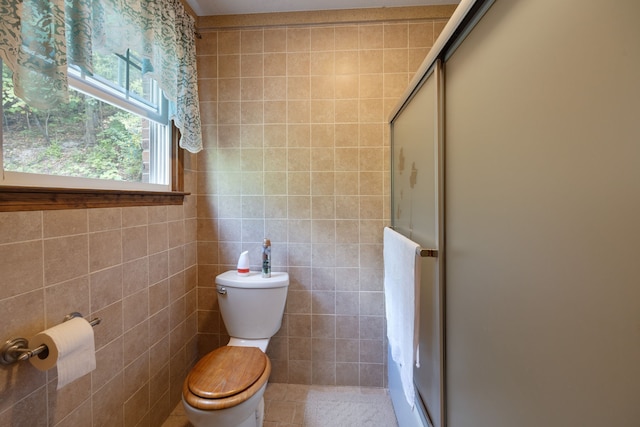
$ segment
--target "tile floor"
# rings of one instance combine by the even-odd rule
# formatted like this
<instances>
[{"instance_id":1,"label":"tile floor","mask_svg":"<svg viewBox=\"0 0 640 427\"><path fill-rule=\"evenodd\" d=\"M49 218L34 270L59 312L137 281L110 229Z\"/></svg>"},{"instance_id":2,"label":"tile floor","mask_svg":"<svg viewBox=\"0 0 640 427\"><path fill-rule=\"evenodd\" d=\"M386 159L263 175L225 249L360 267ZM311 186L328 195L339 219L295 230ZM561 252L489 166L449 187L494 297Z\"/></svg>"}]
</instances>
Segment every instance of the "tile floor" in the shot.
<instances>
[{"instance_id":1,"label":"tile floor","mask_svg":"<svg viewBox=\"0 0 640 427\"><path fill-rule=\"evenodd\" d=\"M387 390L379 388L315 386L269 383L265 392L265 414L264 427L398 427L390 398ZM186 418L181 402L176 407L162 427L192 427Z\"/></svg>"}]
</instances>

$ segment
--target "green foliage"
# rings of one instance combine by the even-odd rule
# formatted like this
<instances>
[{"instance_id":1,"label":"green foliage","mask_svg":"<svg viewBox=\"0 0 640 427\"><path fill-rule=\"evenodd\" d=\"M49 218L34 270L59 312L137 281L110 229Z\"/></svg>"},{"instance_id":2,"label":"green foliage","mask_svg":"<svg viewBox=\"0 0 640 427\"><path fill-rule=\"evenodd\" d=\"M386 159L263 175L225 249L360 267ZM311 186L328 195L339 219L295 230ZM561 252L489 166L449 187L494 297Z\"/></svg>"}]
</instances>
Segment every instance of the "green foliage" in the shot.
<instances>
[{"instance_id":1,"label":"green foliage","mask_svg":"<svg viewBox=\"0 0 640 427\"><path fill-rule=\"evenodd\" d=\"M108 125L103 131L98 134L98 142L87 158L88 163L92 166L101 179L110 179L134 181L139 181L142 177L140 166L142 155L142 148L140 140L141 129L131 123L131 119L124 114L119 112L110 118Z\"/></svg>"},{"instance_id":2,"label":"green foliage","mask_svg":"<svg viewBox=\"0 0 640 427\"><path fill-rule=\"evenodd\" d=\"M142 122L141 118L78 92L70 91L69 102L58 106L54 111L40 111L31 108L14 95L11 73L6 66L2 67L3 141L4 168L9 171L130 181L138 182L142 181Z\"/></svg>"},{"instance_id":3,"label":"green foliage","mask_svg":"<svg viewBox=\"0 0 640 427\"><path fill-rule=\"evenodd\" d=\"M63 150L59 142L58 141L54 141L45 149L44 153L44 157L55 159L59 159L62 158L63 154Z\"/></svg>"}]
</instances>

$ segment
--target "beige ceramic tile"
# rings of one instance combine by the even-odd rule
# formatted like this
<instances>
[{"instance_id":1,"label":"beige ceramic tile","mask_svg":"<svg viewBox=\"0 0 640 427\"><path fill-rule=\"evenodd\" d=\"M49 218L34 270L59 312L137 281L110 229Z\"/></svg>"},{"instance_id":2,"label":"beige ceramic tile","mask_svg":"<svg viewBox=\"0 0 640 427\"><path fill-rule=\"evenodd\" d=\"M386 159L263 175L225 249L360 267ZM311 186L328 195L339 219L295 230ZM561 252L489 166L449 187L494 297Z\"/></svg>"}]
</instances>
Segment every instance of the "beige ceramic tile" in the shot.
<instances>
[{"instance_id":1,"label":"beige ceramic tile","mask_svg":"<svg viewBox=\"0 0 640 427\"><path fill-rule=\"evenodd\" d=\"M44 276L46 285L53 284L81 276L88 273L88 257L89 251L87 235L76 235L78 236L64 237L44 240Z\"/></svg>"},{"instance_id":2,"label":"beige ceramic tile","mask_svg":"<svg viewBox=\"0 0 640 427\"><path fill-rule=\"evenodd\" d=\"M335 73L335 68L336 64L335 59L335 53L332 51L324 51L320 52L310 52L310 74L316 76L333 76Z\"/></svg>"},{"instance_id":3,"label":"beige ceramic tile","mask_svg":"<svg viewBox=\"0 0 640 427\"><path fill-rule=\"evenodd\" d=\"M264 58L262 54L247 54L245 55L241 55L240 60L240 77L262 77L264 69Z\"/></svg>"},{"instance_id":4,"label":"beige ceramic tile","mask_svg":"<svg viewBox=\"0 0 640 427\"><path fill-rule=\"evenodd\" d=\"M268 28L264 30L264 52L285 52L287 48L287 30L283 28Z\"/></svg>"},{"instance_id":5,"label":"beige ceramic tile","mask_svg":"<svg viewBox=\"0 0 640 427\"><path fill-rule=\"evenodd\" d=\"M405 73L409 72L408 49L385 49L383 56L383 67L384 73Z\"/></svg>"},{"instance_id":6,"label":"beige ceramic tile","mask_svg":"<svg viewBox=\"0 0 640 427\"><path fill-rule=\"evenodd\" d=\"M66 315L73 312L78 312L87 317L91 311L89 294L90 296L89 279L86 275L81 277L74 279L45 288L46 316L46 325L53 326L61 323Z\"/></svg>"},{"instance_id":7,"label":"beige ceramic tile","mask_svg":"<svg viewBox=\"0 0 640 427\"><path fill-rule=\"evenodd\" d=\"M431 48L427 47L428 48L415 48L409 49L408 54L408 69L409 73L415 73L420 67L423 63Z\"/></svg>"},{"instance_id":8,"label":"beige ceramic tile","mask_svg":"<svg viewBox=\"0 0 640 427\"><path fill-rule=\"evenodd\" d=\"M384 42L383 24L374 24L372 25L361 25L359 28L359 49L382 49Z\"/></svg>"},{"instance_id":9,"label":"beige ceramic tile","mask_svg":"<svg viewBox=\"0 0 640 427\"><path fill-rule=\"evenodd\" d=\"M264 91L263 95L265 100L285 100L286 96L287 78L280 76L275 76L273 77L265 77L263 81L263 87Z\"/></svg>"},{"instance_id":10,"label":"beige ceramic tile","mask_svg":"<svg viewBox=\"0 0 640 427\"><path fill-rule=\"evenodd\" d=\"M300 124L309 123L310 119L310 104L308 100L301 100L297 101L295 100L293 101L289 101L287 107L287 118L290 123L298 123Z\"/></svg>"},{"instance_id":11,"label":"beige ceramic tile","mask_svg":"<svg viewBox=\"0 0 640 427\"><path fill-rule=\"evenodd\" d=\"M148 211L146 207L134 207L130 208L122 208L122 227L130 227L146 225L148 224Z\"/></svg>"},{"instance_id":12,"label":"beige ceramic tile","mask_svg":"<svg viewBox=\"0 0 640 427\"><path fill-rule=\"evenodd\" d=\"M265 53L263 61L263 76L285 76L287 73L287 55L284 53Z\"/></svg>"},{"instance_id":13,"label":"beige ceramic tile","mask_svg":"<svg viewBox=\"0 0 640 427\"><path fill-rule=\"evenodd\" d=\"M196 50L199 55L217 55L218 32L207 32L203 31L201 34L201 38L196 38Z\"/></svg>"},{"instance_id":14,"label":"beige ceramic tile","mask_svg":"<svg viewBox=\"0 0 640 427\"><path fill-rule=\"evenodd\" d=\"M358 339L360 336L360 332L359 317L356 315L344 315L340 314L336 316L336 338L341 339Z\"/></svg>"},{"instance_id":15,"label":"beige ceramic tile","mask_svg":"<svg viewBox=\"0 0 640 427\"><path fill-rule=\"evenodd\" d=\"M81 234L88 232L88 227L87 210L52 210L42 212L43 224L43 237L47 238Z\"/></svg>"},{"instance_id":16,"label":"beige ceramic tile","mask_svg":"<svg viewBox=\"0 0 640 427\"><path fill-rule=\"evenodd\" d=\"M149 284L149 259L145 257L144 258L140 258L122 265L123 296L128 296L136 292L146 289Z\"/></svg>"},{"instance_id":17,"label":"beige ceramic tile","mask_svg":"<svg viewBox=\"0 0 640 427\"><path fill-rule=\"evenodd\" d=\"M312 100L310 105L311 123L333 123L335 115L335 105L333 100Z\"/></svg>"},{"instance_id":18,"label":"beige ceramic tile","mask_svg":"<svg viewBox=\"0 0 640 427\"><path fill-rule=\"evenodd\" d=\"M383 99L361 99L359 103L359 117L360 123L379 123L384 120L383 111Z\"/></svg>"},{"instance_id":19,"label":"beige ceramic tile","mask_svg":"<svg viewBox=\"0 0 640 427\"><path fill-rule=\"evenodd\" d=\"M198 56L197 61L198 77L204 79L208 78L210 79L214 79L218 77L218 60L217 56L210 55L208 56Z\"/></svg>"},{"instance_id":20,"label":"beige ceramic tile","mask_svg":"<svg viewBox=\"0 0 640 427\"><path fill-rule=\"evenodd\" d=\"M361 98L383 98L383 78L382 74L365 74L360 76L359 80L360 88L360 92L359 93Z\"/></svg>"},{"instance_id":21,"label":"beige ceramic tile","mask_svg":"<svg viewBox=\"0 0 640 427\"><path fill-rule=\"evenodd\" d=\"M236 54L240 53L241 41L240 37L241 33L238 31L219 31L217 40L218 44L218 53L223 55L230 54Z\"/></svg>"},{"instance_id":22,"label":"beige ceramic tile","mask_svg":"<svg viewBox=\"0 0 640 427\"><path fill-rule=\"evenodd\" d=\"M359 97L359 89L360 81L359 83L360 76L356 74L350 74L346 75L339 75L335 77L335 99L340 100L355 99Z\"/></svg>"},{"instance_id":23,"label":"beige ceramic tile","mask_svg":"<svg viewBox=\"0 0 640 427\"><path fill-rule=\"evenodd\" d=\"M354 99L344 100L338 99L335 103L335 123L357 123L359 118L358 113L358 101ZM350 137L352 137L355 135L351 132Z\"/></svg>"},{"instance_id":24,"label":"beige ceramic tile","mask_svg":"<svg viewBox=\"0 0 640 427\"><path fill-rule=\"evenodd\" d=\"M384 51L381 49L371 49L369 50L363 50L359 51L359 72L363 74L382 73L384 69Z\"/></svg>"},{"instance_id":25,"label":"beige ceramic tile","mask_svg":"<svg viewBox=\"0 0 640 427\"><path fill-rule=\"evenodd\" d=\"M205 103L212 102L216 102L218 99L218 89L217 84L218 80L215 78L209 78L205 79L201 77L198 81L198 89L200 102ZM213 122L209 124L214 124Z\"/></svg>"},{"instance_id":26,"label":"beige ceramic tile","mask_svg":"<svg viewBox=\"0 0 640 427\"><path fill-rule=\"evenodd\" d=\"M310 47L311 51L331 51L334 49L335 41L335 29L332 25L328 27L318 27L310 29Z\"/></svg>"},{"instance_id":27,"label":"beige ceramic tile","mask_svg":"<svg viewBox=\"0 0 640 427\"><path fill-rule=\"evenodd\" d=\"M240 100L240 93L241 78L222 78L218 80L218 102L225 102L236 101ZM225 106L219 107L224 110Z\"/></svg>"},{"instance_id":28,"label":"beige ceramic tile","mask_svg":"<svg viewBox=\"0 0 640 427\"><path fill-rule=\"evenodd\" d=\"M217 74L218 78L237 78L241 76L240 55L224 55L219 57L218 62L218 70Z\"/></svg>"},{"instance_id":29,"label":"beige ceramic tile","mask_svg":"<svg viewBox=\"0 0 640 427\"><path fill-rule=\"evenodd\" d=\"M42 212L2 212L0 215L0 244L11 243L43 238L43 229Z\"/></svg>"},{"instance_id":30,"label":"beige ceramic tile","mask_svg":"<svg viewBox=\"0 0 640 427\"><path fill-rule=\"evenodd\" d=\"M136 392L124 403L124 412L125 426L133 426L138 425L148 412L150 407L149 398L149 389L148 385L145 385Z\"/></svg>"},{"instance_id":31,"label":"beige ceramic tile","mask_svg":"<svg viewBox=\"0 0 640 427\"><path fill-rule=\"evenodd\" d=\"M86 211L88 215L89 231L93 232L118 229L122 227L122 208L103 208L101 209L91 209Z\"/></svg>"},{"instance_id":32,"label":"beige ceramic tile","mask_svg":"<svg viewBox=\"0 0 640 427\"><path fill-rule=\"evenodd\" d=\"M309 99L310 95L310 76L293 76L288 78L287 79L287 100L305 99Z\"/></svg>"},{"instance_id":33,"label":"beige ceramic tile","mask_svg":"<svg viewBox=\"0 0 640 427\"><path fill-rule=\"evenodd\" d=\"M359 202L357 198L350 195L348 195L357 192L357 185L350 184L350 182L347 182L342 185L343 188L339 194L344 194L344 196L336 196L336 219L357 219L359 216Z\"/></svg>"},{"instance_id":34,"label":"beige ceramic tile","mask_svg":"<svg viewBox=\"0 0 640 427\"><path fill-rule=\"evenodd\" d=\"M287 52L308 52L310 49L310 28L287 28L286 32Z\"/></svg>"},{"instance_id":35,"label":"beige ceramic tile","mask_svg":"<svg viewBox=\"0 0 640 427\"><path fill-rule=\"evenodd\" d=\"M264 90L262 77L249 77L241 79L241 100L262 100Z\"/></svg>"},{"instance_id":36,"label":"beige ceramic tile","mask_svg":"<svg viewBox=\"0 0 640 427\"><path fill-rule=\"evenodd\" d=\"M392 24L384 24L384 49L403 48L408 48L408 23L394 23Z\"/></svg>"},{"instance_id":37,"label":"beige ceramic tile","mask_svg":"<svg viewBox=\"0 0 640 427\"><path fill-rule=\"evenodd\" d=\"M429 47L433 46L434 38L434 27L433 22L429 21L425 22L408 23L408 46L413 48L420 47Z\"/></svg>"},{"instance_id":38,"label":"beige ceramic tile","mask_svg":"<svg viewBox=\"0 0 640 427\"><path fill-rule=\"evenodd\" d=\"M0 245L0 271L4 272L0 276L0 299L11 297L21 293L41 288L43 285L43 243L39 240L29 242ZM57 276L61 276L66 272L55 270L48 270L53 283L60 280Z\"/></svg>"},{"instance_id":39,"label":"beige ceramic tile","mask_svg":"<svg viewBox=\"0 0 640 427\"><path fill-rule=\"evenodd\" d=\"M359 125L359 145L363 147L368 146L379 147L384 145L384 132L386 127L379 123L364 123Z\"/></svg>"},{"instance_id":40,"label":"beige ceramic tile","mask_svg":"<svg viewBox=\"0 0 640 427\"><path fill-rule=\"evenodd\" d=\"M149 283L152 285L157 283L163 280L168 278L168 251L164 251L149 256Z\"/></svg>"},{"instance_id":41,"label":"beige ceramic tile","mask_svg":"<svg viewBox=\"0 0 640 427\"><path fill-rule=\"evenodd\" d=\"M350 195L354 196L358 194L358 172L335 172L335 185L334 190L336 195ZM357 206L358 199L353 199L353 203ZM357 214L357 212L353 212L352 214ZM339 199L342 201L344 199Z\"/></svg>"},{"instance_id":42,"label":"beige ceramic tile","mask_svg":"<svg viewBox=\"0 0 640 427\"><path fill-rule=\"evenodd\" d=\"M358 49L360 41L359 38L359 27L355 25L347 25L343 26L335 26L335 40L336 38L335 49L338 50L351 50Z\"/></svg>"},{"instance_id":43,"label":"beige ceramic tile","mask_svg":"<svg viewBox=\"0 0 640 427\"><path fill-rule=\"evenodd\" d=\"M298 123L287 125L287 137L286 142L289 147L306 147L310 146L310 132L311 126L305 118L309 113L309 101L303 101L297 102L293 101L288 103L289 105L288 111L292 111Z\"/></svg>"},{"instance_id":44,"label":"beige ceramic tile","mask_svg":"<svg viewBox=\"0 0 640 427\"><path fill-rule=\"evenodd\" d=\"M148 208L148 212L149 224L153 224L167 221L167 206L152 206Z\"/></svg>"},{"instance_id":45,"label":"beige ceramic tile","mask_svg":"<svg viewBox=\"0 0 640 427\"><path fill-rule=\"evenodd\" d=\"M304 52L288 51L291 53L287 53L286 59L287 63L287 76L308 76L310 73L310 55L308 52Z\"/></svg>"},{"instance_id":46,"label":"beige ceramic tile","mask_svg":"<svg viewBox=\"0 0 640 427\"><path fill-rule=\"evenodd\" d=\"M124 330L127 331L134 327L134 326L142 324L149 316L149 292L147 288L123 299L123 310L124 314L123 319ZM148 329L146 322L144 328ZM146 334L148 337L148 330ZM125 340L125 346L126 344L126 338Z\"/></svg>"},{"instance_id":47,"label":"beige ceramic tile","mask_svg":"<svg viewBox=\"0 0 640 427\"><path fill-rule=\"evenodd\" d=\"M331 149L334 147L335 141L335 127L333 123L328 124L313 124L310 129L311 131L310 143L312 147L325 147Z\"/></svg>"},{"instance_id":48,"label":"beige ceramic tile","mask_svg":"<svg viewBox=\"0 0 640 427\"><path fill-rule=\"evenodd\" d=\"M335 92L336 90L335 80L333 76L312 76L310 79L310 85L309 94L311 99L314 100L318 99L325 100L329 102L332 102L336 94ZM312 120L319 121L314 118L312 110Z\"/></svg>"},{"instance_id":49,"label":"beige ceramic tile","mask_svg":"<svg viewBox=\"0 0 640 427\"><path fill-rule=\"evenodd\" d=\"M335 54L335 71L336 75L355 74L359 74L359 54L357 50L350 50L348 51L337 51Z\"/></svg>"},{"instance_id":50,"label":"beige ceramic tile","mask_svg":"<svg viewBox=\"0 0 640 427\"><path fill-rule=\"evenodd\" d=\"M91 311L95 312L104 308L122 299L122 291L123 287L122 282L122 266L118 266L110 268L104 269L90 275L91 307Z\"/></svg>"},{"instance_id":51,"label":"beige ceramic tile","mask_svg":"<svg viewBox=\"0 0 640 427\"><path fill-rule=\"evenodd\" d=\"M143 257L147 255L147 226L140 226L138 227L134 227L123 229L122 234L122 257L125 262Z\"/></svg>"},{"instance_id":52,"label":"beige ceramic tile","mask_svg":"<svg viewBox=\"0 0 640 427\"><path fill-rule=\"evenodd\" d=\"M100 232L89 234L89 267L91 272L97 271L109 267L122 263L122 232L119 228L118 230Z\"/></svg>"},{"instance_id":53,"label":"beige ceramic tile","mask_svg":"<svg viewBox=\"0 0 640 427\"><path fill-rule=\"evenodd\" d=\"M135 392L137 390L149 381L149 359L148 350L138 355L138 358L128 365L125 365L124 374L124 387L122 390L124 399L126 400L130 398ZM125 359L126 357L126 351L125 353Z\"/></svg>"},{"instance_id":54,"label":"beige ceramic tile","mask_svg":"<svg viewBox=\"0 0 640 427\"><path fill-rule=\"evenodd\" d=\"M240 35L241 39L241 53L261 53L264 48L264 32L261 28L257 30L246 30L242 31Z\"/></svg>"}]
</instances>

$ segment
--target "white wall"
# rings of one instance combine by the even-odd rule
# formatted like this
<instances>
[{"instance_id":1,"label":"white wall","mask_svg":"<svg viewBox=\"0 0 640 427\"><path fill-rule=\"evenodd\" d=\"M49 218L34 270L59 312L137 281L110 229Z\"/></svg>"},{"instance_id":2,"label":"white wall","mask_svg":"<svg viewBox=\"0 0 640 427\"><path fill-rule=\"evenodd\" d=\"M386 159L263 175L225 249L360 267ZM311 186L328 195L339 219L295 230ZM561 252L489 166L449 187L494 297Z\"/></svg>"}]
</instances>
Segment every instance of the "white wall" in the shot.
<instances>
[{"instance_id":1,"label":"white wall","mask_svg":"<svg viewBox=\"0 0 640 427\"><path fill-rule=\"evenodd\" d=\"M446 65L446 127L447 355L447 411L449 427L636 426L640 424L640 30L640 3L634 0L612 2L567 0L498 0Z\"/></svg>"}]
</instances>

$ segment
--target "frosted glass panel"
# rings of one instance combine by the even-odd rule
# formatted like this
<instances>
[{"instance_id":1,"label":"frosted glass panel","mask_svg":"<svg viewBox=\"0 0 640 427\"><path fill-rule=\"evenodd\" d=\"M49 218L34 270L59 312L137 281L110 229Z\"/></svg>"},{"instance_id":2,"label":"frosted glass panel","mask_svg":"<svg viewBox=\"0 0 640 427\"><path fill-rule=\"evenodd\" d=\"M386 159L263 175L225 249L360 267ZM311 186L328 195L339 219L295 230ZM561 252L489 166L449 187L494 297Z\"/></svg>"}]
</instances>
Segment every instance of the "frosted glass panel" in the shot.
<instances>
[{"instance_id":1,"label":"frosted glass panel","mask_svg":"<svg viewBox=\"0 0 640 427\"><path fill-rule=\"evenodd\" d=\"M435 74L431 74L404 107L392 122L392 220L395 230L408 237L426 249L440 249L438 241L438 182L437 107L437 87ZM414 381L420 398L434 427L442 427L442 371L441 358L442 340L441 336L442 320L438 258L424 257L421 261L419 358L420 366L414 369Z\"/></svg>"},{"instance_id":2,"label":"frosted glass panel","mask_svg":"<svg viewBox=\"0 0 640 427\"><path fill-rule=\"evenodd\" d=\"M435 81L432 74L400 113L393 123L392 208L393 222L396 230L425 247L433 248L436 244L436 197L435 162L436 158L435 128L436 91Z\"/></svg>"}]
</instances>

